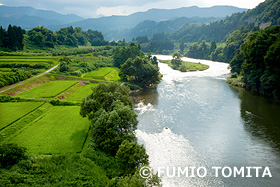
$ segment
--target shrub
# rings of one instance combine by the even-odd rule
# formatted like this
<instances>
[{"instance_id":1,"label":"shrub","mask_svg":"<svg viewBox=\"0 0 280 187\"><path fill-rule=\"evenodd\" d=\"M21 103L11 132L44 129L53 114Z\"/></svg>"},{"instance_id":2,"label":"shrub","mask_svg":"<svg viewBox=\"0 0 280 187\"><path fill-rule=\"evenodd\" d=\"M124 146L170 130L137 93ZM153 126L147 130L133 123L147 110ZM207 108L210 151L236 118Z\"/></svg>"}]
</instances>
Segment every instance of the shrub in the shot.
<instances>
[{"instance_id":1,"label":"shrub","mask_svg":"<svg viewBox=\"0 0 280 187\"><path fill-rule=\"evenodd\" d=\"M19 146L16 144L3 144L1 145L0 146L0 167L5 168L9 166L11 166L17 163L21 160L26 158L25 153L27 148Z\"/></svg>"}]
</instances>

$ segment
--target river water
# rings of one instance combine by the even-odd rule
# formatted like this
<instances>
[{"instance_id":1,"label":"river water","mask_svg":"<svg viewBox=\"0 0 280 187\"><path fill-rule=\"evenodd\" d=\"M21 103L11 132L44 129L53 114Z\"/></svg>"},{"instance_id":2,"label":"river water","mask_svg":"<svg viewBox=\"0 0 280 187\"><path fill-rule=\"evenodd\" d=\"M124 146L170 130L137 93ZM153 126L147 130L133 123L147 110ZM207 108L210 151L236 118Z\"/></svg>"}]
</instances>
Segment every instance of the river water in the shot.
<instances>
[{"instance_id":1,"label":"river water","mask_svg":"<svg viewBox=\"0 0 280 187\"><path fill-rule=\"evenodd\" d=\"M225 83L226 78L222 75L229 73L228 64L209 61L186 58L182 60L204 63L210 66L208 70L197 72L188 72L184 73L173 70L166 64L159 63L160 71L164 76L157 88L147 89L140 93L134 94L135 110L138 114L139 125L136 134L140 143L144 144L149 155L150 165L154 171L161 171L163 187L183 186L279 186L280 178L280 105L270 99L255 95L240 88L232 87ZM196 171L200 167L206 169L205 176L200 178L196 172L195 177L183 175L177 176L178 167L183 169L187 167L187 171L191 172L190 167L194 167ZM244 172L234 177L234 168L240 169L244 166ZM258 177L255 168L248 175L248 167L260 167ZM225 168L224 173L220 169L217 173L212 167L218 167ZM171 59L171 56L156 56L160 59ZM271 176L266 172L264 167L268 167ZM175 172L176 176L171 175Z\"/></svg>"}]
</instances>

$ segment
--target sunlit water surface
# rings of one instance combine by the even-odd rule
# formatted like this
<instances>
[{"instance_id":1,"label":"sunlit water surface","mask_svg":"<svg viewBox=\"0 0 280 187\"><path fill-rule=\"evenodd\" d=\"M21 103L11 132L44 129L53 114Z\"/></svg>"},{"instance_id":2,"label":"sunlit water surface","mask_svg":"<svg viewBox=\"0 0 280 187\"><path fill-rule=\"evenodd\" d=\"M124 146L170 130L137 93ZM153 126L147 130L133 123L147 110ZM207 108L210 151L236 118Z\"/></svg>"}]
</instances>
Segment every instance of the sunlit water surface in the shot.
<instances>
[{"instance_id":1,"label":"sunlit water surface","mask_svg":"<svg viewBox=\"0 0 280 187\"><path fill-rule=\"evenodd\" d=\"M136 134L140 143L144 144L149 155L150 163L151 166L156 172L159 167L171 168L176 167L206 167L208 172L204 178L180 176L182 177L169 177L165 175L161 178L164 187L183 186L279 186L280 176L280 106L272 100L259 96L254 95L240 88L235 88L226 84L224 74L229 74L228 64L196 59L183 58L183 60L198 62L209 65L209 69L199 72L188 72L184 73L170 69L167 64L159 63L160 71L163 75L162 81L155 89L147 89L140 93L134 94L135 106L135 110L138 114L139 125ZM259 166L263 167L268 166L272 174L272 178L266 177L255 177L248 178L239 176L226 178L219 173L219 177L216 177L212 167L238 167ZM160 59L171 59L171 56L156 56ZM264 171L260 170L260 176Z\"/></svg>"}]
</instances>

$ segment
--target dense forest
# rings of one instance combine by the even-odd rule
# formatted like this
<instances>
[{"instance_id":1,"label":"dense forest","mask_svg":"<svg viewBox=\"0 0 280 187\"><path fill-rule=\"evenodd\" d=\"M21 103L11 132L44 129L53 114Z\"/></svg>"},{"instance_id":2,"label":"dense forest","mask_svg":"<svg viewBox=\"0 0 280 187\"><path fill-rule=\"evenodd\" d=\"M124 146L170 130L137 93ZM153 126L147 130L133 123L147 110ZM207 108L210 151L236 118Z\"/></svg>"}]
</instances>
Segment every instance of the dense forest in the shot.
<instances>
[{"instance_id":1,"label":"dense forest","mask_svg":"<svg viewBox=\"0 0 280 187\"><path fill-rule=\"evenodd\" d=\"M19 27L9 25L7 31L0 26L0 49L3 51L17 51L23 50L24 46L27 49L35 49L42 48L40 49L54 48L61 45L66 46L72 47L85 46L103 46L107 45L118 46L123 46L125 43L125 41L111 42L105 41L103 34L101 32L97 31L90 30L84 31L79 27L72 28L72 26L66 27L54 32L42 26L39 26L27 31L24 30Z\"/></svg>"},{"instance_id":2,"label":"dense forest","mask_svg":"<svg viewBox=\"0 0 280 187\"><path fill-rule=\"evenodd\" d=\"M280 60L279 56L280 48L280 26L274 26L252 33L247 39L235 53L234 57L230 63L232 75L232 78L236 78L240 82L244 83L244 86L250 89L252 89L266 95L279 99L280 97ZM235 79L230 79L228 80L234 84L238 84L239 83L234 83Z\"/></svg>"}]
</instances>

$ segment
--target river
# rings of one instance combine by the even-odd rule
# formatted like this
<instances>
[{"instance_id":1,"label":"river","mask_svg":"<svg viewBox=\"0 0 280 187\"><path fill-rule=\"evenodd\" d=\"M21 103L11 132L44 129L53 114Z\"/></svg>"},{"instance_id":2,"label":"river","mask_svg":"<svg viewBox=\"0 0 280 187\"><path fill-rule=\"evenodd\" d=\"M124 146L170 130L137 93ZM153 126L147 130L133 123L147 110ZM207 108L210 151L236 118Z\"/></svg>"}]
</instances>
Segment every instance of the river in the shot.
<instances>
[{"instance_id":1,"label":"river","mask_svg":"<svg viewBox=\"0 0 280 187\"><path fill-rule=\"evenodd\" d=\"M209 65L209 69L199 72L188 72L184 73L173 70L166 64L159 63L160 71L163 75L162 81L156 88L146 89L139 93L134 93L135 110L138 114L139 125L136 133L139 142L144 144L148 153L151 166L155 172L160 168L164 168L162 175L162 183L164 187L183 186L279 186L280 176L280 105L271 99L255 95L241 88L233 87L225 83L226 78L222 75L229 73L228 64L209 61L184 58L183 60L198 62ZM188 167L205 168L207 173L204 177L177 176L173 177L167 174L166 169L180 168ZM239 168L245 167L244 175L229 175L230 169ZM248 172L247 167L262 167L259 171L258 178L255 170L251 170L252 178ZM265 166L269 169L271 176L267 175L262 176ZM217 173L212 167L226 168L223 175L220 169ZM160 59L171 59L171 56L156 56Z\"/></svg>"}]
</instances>

